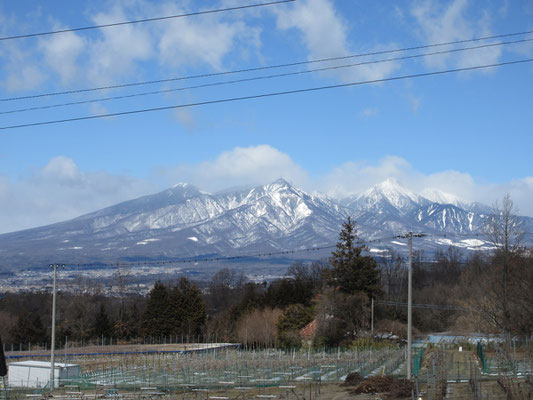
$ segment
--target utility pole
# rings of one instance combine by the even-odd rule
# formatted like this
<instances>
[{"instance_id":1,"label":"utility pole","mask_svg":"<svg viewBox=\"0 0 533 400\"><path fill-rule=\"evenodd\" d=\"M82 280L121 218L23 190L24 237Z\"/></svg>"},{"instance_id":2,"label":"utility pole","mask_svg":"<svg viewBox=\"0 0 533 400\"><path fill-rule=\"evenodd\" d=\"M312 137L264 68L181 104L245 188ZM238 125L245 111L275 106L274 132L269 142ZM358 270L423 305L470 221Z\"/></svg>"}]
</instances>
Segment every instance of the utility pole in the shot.
<instances>
[{"instance_id":1,"label":"utility pole","mask_svg":"<svg viewBox=\"0 0 533 400\"><path fill-rule=\"evenodd\" d=\"M412 317L412 241L413 235L410 231L408 235L409 243L409 250L408 273L408 317L407 348L407 379L410 380L412 375Z\"/></svg>"},{"instance_id":2,"label":"utility pole","mask_svg":"<svg viewBox=\"0 0 533 400\"><path fill-rule=\"evenodd\" d=\"M51 355L50 378L50 391L52 392L56 386L54 381L55 377L55 335L56 313L56 281L58 264L50 265L50 267L53 268L53 285L52 308L52 321L51 325L52 329L51 336Z\"/></svg>"},{"instance_id":3,"label":"utility pole","mask_svg":"<svg viewBox=\"0 0 533 400\"><path fill-rule=\"evenodd\" d=\"M398 236L398 238L408 238L409 246L408 273L408 316L407 339L407 369L406 378L410 380L412 376L412 262L413 254L412 245L413 237L422 237L427 236L423 233L417 234L413 234L413 232L408 232L407 234Z\"/></svg>"},{"instance_id":4,"label":"utility pole","mask_svg":"<svg viewBox=\"0 0 533 400\"><path fill-rule=\"evenodd\" d=\"M371 301L371 334L373 338L374 332L374 298L372 298Z\"/></svg>"},{"instance_id":5,"label":"utility pole","mask_svg":"<svg viewBox=\"0 0 533 400\"><path fill-rule=\"evenodd\" d=\"M0 336L0 375L2 378L5 397L6 400L8 400L8 394L6 381L6 377L8 370L7 371L7 366L5 360L4 350L2 341Z\"/></svg>"}]
</instances>

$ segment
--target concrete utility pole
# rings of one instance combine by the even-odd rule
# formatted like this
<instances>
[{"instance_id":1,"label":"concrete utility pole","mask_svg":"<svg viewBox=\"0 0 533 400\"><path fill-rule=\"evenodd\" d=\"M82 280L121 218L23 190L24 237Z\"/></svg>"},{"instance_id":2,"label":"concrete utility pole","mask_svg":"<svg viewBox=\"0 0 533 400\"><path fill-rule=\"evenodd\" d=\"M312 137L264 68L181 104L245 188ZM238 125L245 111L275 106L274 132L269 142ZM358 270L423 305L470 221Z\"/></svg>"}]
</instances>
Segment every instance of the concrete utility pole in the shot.
<instances>
[{"instance_id":1,"label":"concrete utility pole","mask_svg":"<svg viewBox=\"0 0 533 400\"><path fill-rule=\"evenodd\" d=\"M408 273L408 317L407 340L407 369L406 378L411 380L412 374L412 259L413 255L412 244L413 237L423 237L427 235L421 233L417 234L413 234L413 232L406 233L408 234L398 236L398 238L408 238L409 246Z\"/></svg>"},{"instance_id":2,"label":"concrete utility pole","mask_svg":"<svg viewBox=\"0 0 533 400\"><path fill-rule=\"evenodd\" d=\"M371 334L373 338L374 332L374 298L372 298L371 301Z\"/></svg>"},{"instance_id":3,"label":"concrete utility pole","mask_svg":"<svg viewBox=\"0 0 533 400\"><path fill-rule=\"evenodd\" d=\"M407 379L410 380L412 375L412 311L412 241L413 235L410 231L408 235L409 243L409 250L408 273L408 317L407 348Z\"/></svg>"},{"instance_id":4,"label":"concrete utility pole","mask_svg":"<svg viewBox=\"0 0 533 400\"><path fill-rule=\"evenodd\" d=\"M55 381L54 383L55 373L55 336L56 314L56 281L58 264L50 265L50 267L54 269L53 276L53 285L52 308L52 321L51 325L52 329L51 334L51 355L50 378L50 390L53 391L55 387Z\"/></svg>"},{"instance_id":5,"label":"concrete utility pole","mask_svg":"<svg viewBox=\"0 0 533 400\"><path fill-rule=\"evenodd\" d=\"M2 378L5 397L6 400L8 400L8 394L6 380L6 376L8 372L6 362L5 363L4 347L0 336L0 375Z\"/></svg>"}]
</instances>

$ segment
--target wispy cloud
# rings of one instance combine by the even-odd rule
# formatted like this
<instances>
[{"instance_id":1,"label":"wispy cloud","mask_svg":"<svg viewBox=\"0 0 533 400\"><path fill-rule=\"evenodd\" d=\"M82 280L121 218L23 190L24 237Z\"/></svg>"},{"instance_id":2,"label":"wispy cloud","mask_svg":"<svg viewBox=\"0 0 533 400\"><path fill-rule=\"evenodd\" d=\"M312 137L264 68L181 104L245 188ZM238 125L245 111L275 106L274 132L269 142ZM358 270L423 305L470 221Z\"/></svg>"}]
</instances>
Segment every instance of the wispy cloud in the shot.
<instances>
[{"instance_id":1,"label":"wispy cloud","mask_svg":"<svg viewBox=\"0 0 533 400\"><path fill-rule=\"evenodd\" d=\"M332 0L303 0L295 3L294 5L277 9L277 24L279 29L286 30L295 29L300 33L302 42L306 45L309 59L318 59L344 56L361 52L359 47L349 39L349 28L346 22L336 10ZM346 82L361 80L370 80L379 79L389 76L401 66L398 62L389 62L370 65L363 65L352 68L342 69L327 73ZM379 50L395 46L392 44L378 43L373 46L365 45L365 52ZM329 62L331 66L347 64L346 60L341 62Z\"/></svg>"},{"instance_id":2,"label":"wispy cloud","mask_svg":"<svg viewBox=\"0 0 533 400\"><path fill-rule=\"evenodd\" d=\"M371 108L367 108L363 109L360 113L360 116L364 118L370 118L374 117L378 115L379 111L378 109L374 107L369 107Z\"/></svg>"},{"instance_id":3,"label":"wispy cloud","mask_svg":"<svg viewBox=\"0 0 533 400\"><path fill-rule=\"evenodd\" d=\"M105 172L89 172L81 171L75 161L65 156L53 157L45 166L37 166L31 170L26 172L17 180L12 180L5 176L0 175L0 232L8 232L57 222L76 217L89 212L156 191L155 187L152 183L139 179L126 176L113 175Z\"/></svg>"},{"instance_id":4,"label":"wispy cloud","mask_svg":"<svg viewBox=\"0 0 533 400\"><path fill-rule=\"evenodd\" d=\"M439 43L470 39L491 34L491 17L484 8L475 8L471 5L469 0L454 0L450 2L437 2L424 0L415 2L411 10L412 15L417 23L416 28L420 37L427 43ZM449 66L464 67L494 63L498 61L502 54L501 46L496 46L464 52L427 57L424 60L427 66L442 68Z\"/></svg>"},{"instance_id":5,"label":"wispy cloud","mask_svg":"<svg viewBox=\"0 0 533 400\"><path fill-rule=\"evenodd\" d=\"M38 45L39 50L43 53L45 61L54 72L58 74L63 84L68 84L78 77L79 69L78 60L86 45L86 41L80 36L71 31L60 35L56 35L43 39L39 40ZM55 29L62 29L56 25Z\"/></svg>"}]
</instances>

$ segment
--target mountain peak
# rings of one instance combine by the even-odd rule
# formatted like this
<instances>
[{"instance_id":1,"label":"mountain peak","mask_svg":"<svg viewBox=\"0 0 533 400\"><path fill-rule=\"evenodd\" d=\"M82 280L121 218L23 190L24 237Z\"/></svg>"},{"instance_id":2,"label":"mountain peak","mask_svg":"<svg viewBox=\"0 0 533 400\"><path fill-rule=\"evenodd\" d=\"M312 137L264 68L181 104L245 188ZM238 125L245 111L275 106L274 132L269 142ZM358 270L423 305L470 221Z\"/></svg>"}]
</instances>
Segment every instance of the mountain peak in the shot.
<instances>
[{"instance_id":1,"label":"mountain peak","mask_svg":"<svg viewBox=\"0 0 533 400\"><path fill-rule=\"evenodd\" d=\"M399 197L406 197L415 202L418 202L420 196L418 196L409 190L399 184L398 181L393 178L389 178L384 181L375 185L364 193L372 192L381 194L390 200L395 199Z\"/></svg>"},{"instance_id":2,"label":"mountain peak","mask_svg":"<svg viewBox=\"0 0 533 400\"><path fill-rule=\"evenodd\" d=\"M188 188L193 186L189 183L183 182L179 182L172 186L172 188Z\"/></svg>"},{"instance_id":3,"label":"mountain peak","mask_svg":"<svg viewBox=\"0 0 533 400\"><path fill-rule=\"evenodd\" d=\"M293 188L293 187L289 182L282 178L280 178L269 184L264 185L263 187L265 190L272 191L285 190Z\"/></svg>"},{"instance_id":4,"label":"mountain peak","mask_svg":"<svg viewBox=\"0 0 533 400\"><path fill-rule=\"evenodd\" d=\"M271 184L273 185L286 186L290 187L291 185L288 181L283 178L280 178L278 179Z\"/></svg>"},{"instance_id":5,"label":"mountain peak","mask_svg":"<svg viewBox=\"0 0 533 400\"><path fill-rule=\"evenodd\" d=\"M400 191L407 190L402 186L401 186L397 180L393 178L387 178L387 179L373 186L373 188L377 188L383 191L388 191L392 190L396 191Z\"/></svg>"},{"instance_id":6,"label":"mountain peak","mask_svg":"<svg viewBox=\"0 0 533 400\"><path fill-rule=\"evenodd\" d=\"M389 178L384 181L375 185L357 196L356 201L363 204L362 205L364 209L369 209L381 203L388 203L398 210L407 211L419 205L421 198L412 192L402 186L393 178Z\"/></svg>"},{"instance_id":7,"label":"mountain peak","mask_svg":"<svg viewBox=\"0 0 533 400\"><path fill-rule=\"evenodd\" d=\"M195 186L189 183L180 182L172 186L172 187L161 193L165 193L169 196L178 196L186 198L191 197L198 196L202 194L208 194L205 192L203 192Z\"/></svg>"},{"instance_id":8,"label":"mountain peak","mask_svg":"<svg viewBox=\"0 0 533 400\"><path fill-rule=\"evenodd\" d=\"M435 188L425 188L421 193L422 196L431 201L435 203L446 204L450 204L460 206L466 203L455 195Z\"/></svg>"}]
</instances>

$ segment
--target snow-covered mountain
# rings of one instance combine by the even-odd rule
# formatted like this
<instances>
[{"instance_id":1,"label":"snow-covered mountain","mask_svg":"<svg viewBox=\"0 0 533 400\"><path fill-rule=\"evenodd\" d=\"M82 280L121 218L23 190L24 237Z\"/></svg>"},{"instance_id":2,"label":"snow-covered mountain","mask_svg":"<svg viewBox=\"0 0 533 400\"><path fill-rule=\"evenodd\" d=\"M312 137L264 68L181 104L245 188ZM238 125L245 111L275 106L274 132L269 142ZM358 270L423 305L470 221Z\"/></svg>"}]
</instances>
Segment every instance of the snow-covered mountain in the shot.
<instances>
[{"instance_id":1,"label":"snow-covered mountain","mask_svg":"<svg viewBox=\"0 0 533 400\"><path fill-rule=\"evenodd\" d=\"M420 205L428 203L429 201L400 186L398 182L390 178L359 194L343 200L343 204L356 214L377 210L383 212L392 212L399 215L402 215L419 207Z\"/></svg>"},{"instance_id":2,"label":"snow-covered mountain","mask_svg":"<svg viewBox=\"0 0 533 400\"><path fill-rule=\"evenodd\" d=\"M393 236L410 231L428 233L418 245L431 249L454 244L471 250L489 248L487 241L480 237L489 208L482 205L465 203L454 197L433 191L425 193L428 197L412 193L393 180L387 180L357 195L337 202L324 195L310 195L281 179L269 184L249 189L239 189L210 194L202 191L189 184L179 184L165 191L118 204L68 221L33 229L0 235L0 268L7 269L61 262L68 263L80 263L104 261L179 258L209 255L227 255L292 250L331 245L336 242L342 223L349 215L355 219L360 236L366 239L389 238L379 243L371 242L370 248L402 246ZM524 217L525 226L533 227L533 218Z\"/></svg>"}]
</instances>

